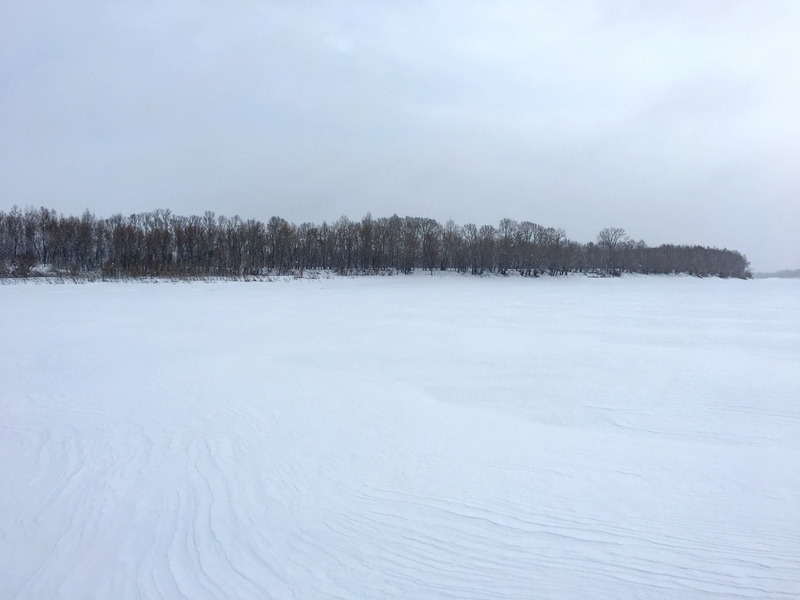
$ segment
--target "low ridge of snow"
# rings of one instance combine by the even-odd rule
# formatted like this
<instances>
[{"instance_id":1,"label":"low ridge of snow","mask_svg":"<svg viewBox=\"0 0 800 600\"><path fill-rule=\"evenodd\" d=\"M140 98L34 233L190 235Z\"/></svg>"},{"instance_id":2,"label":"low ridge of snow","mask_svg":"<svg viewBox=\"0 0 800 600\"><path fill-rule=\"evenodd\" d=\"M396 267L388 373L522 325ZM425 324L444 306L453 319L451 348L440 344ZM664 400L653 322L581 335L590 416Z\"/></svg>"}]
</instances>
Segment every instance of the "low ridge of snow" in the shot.
<instances>
[{"instance_id":1,"label":"low ridge of snow","mask_svg":"<svg viewBox=\"0 0 800 600\"><path fill-rule=\"evenodd\" d=\"M430 277L423 275L269 283L22 285L0 287L0 565L0 599L403 598L800 598L800 282L787 280L701 280L690 278L556 279Z\"/></svg>"}]
</instances>

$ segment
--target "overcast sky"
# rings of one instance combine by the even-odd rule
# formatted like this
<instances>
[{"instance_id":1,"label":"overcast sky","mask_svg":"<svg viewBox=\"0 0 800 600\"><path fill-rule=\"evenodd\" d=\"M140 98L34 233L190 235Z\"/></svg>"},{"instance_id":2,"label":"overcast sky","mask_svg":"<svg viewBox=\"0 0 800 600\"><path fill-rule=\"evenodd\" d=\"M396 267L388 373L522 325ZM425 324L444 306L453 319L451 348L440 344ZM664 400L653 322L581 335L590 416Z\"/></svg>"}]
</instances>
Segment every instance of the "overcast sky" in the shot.
<instances>
[{"instance_id":1,"label":"overcast sky","mask_svg":"<svg viewBox=\"0 0 800 600\"><path fill-rule=\"evenodd\" d=\"M398 214L494 225L504 217L564 228L570 238L586 243L604 227L619 227L649 244L692 243L737 249L746 254L757 272L800 266L800 1L657 0L309 2L178 0L3 0L0 13L0 210L33 205L77 215L87 208L100 217L168 208L179 214L215 213L264 220L275 214L295 223Z\"/></svg>"}]
</instances>

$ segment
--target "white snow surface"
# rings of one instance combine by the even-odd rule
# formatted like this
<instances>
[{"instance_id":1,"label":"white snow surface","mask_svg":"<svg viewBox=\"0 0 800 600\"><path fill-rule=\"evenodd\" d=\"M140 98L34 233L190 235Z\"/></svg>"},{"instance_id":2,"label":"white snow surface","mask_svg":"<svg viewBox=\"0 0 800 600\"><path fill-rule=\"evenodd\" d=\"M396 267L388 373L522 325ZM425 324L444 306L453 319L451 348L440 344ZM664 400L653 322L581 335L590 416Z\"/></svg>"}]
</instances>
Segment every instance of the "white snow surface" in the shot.
<instances>
[{"instance_id":1,"label":"white snow surface","mask_svg":"<svg viewBox=\"0 0 800 600\"><path fill-rule=\"evenodd\" d=\"M269 283L114 283L0 285L0 599L169 599L588 598L800 598L800 282L793 280L740 281L681 277L627 277L621 279L417 276L372 277Z\"/></svg>"}]
</instances>

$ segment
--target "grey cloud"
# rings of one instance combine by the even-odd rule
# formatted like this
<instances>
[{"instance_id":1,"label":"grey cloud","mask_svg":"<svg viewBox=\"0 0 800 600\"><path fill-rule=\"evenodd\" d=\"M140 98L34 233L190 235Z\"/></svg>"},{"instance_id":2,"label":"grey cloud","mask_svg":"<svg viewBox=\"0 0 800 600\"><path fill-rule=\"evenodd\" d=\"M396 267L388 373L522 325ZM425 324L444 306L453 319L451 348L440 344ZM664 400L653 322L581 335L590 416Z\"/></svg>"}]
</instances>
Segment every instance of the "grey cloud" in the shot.
<instances>
[{"instance_id":1,"label":"grey cloud","mask_svg":"<svg viewBox=\"0 0 800 600\"><path fill-rule=\"evenodd\" d=\"M401 213L483 223L507 216L566 228L568 234L585 242L604 226L620 226L651 244L671 241L735 247L748 254L757 270L800 265L798 244L787 223L798 222L800 138L800 73L798 69L800 9L795 3L594 1L465 3L452 1L399 3L238 1L218 4L197 1L32 3L10 0L0 21L0 181L8 203L43 205L67 212L128 213L163 206L185 213L207 210L264 219L276 213L295 221Z\"/></svg>"}]
</instances>

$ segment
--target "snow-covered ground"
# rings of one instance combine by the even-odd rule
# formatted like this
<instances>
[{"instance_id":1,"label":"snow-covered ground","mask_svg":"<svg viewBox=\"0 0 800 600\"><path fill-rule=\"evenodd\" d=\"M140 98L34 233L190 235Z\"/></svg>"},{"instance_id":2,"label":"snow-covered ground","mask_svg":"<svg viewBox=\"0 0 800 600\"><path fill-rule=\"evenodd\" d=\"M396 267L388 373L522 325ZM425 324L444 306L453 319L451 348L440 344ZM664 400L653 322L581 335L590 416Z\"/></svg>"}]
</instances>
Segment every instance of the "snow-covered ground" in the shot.
<instances>
[{"instance_id":1,"label":"snow-covered ground","mask_svg":"<svg viewBox=\"0 0 800 600\"><path fill-rule=\"evenodd\" d=\"M433 277L422 275L266 283L0 285L0 599L79 599L554 598L799 598L800 582L800 281L630 277L621 279Z\"/></svg>"}]
</instances>

